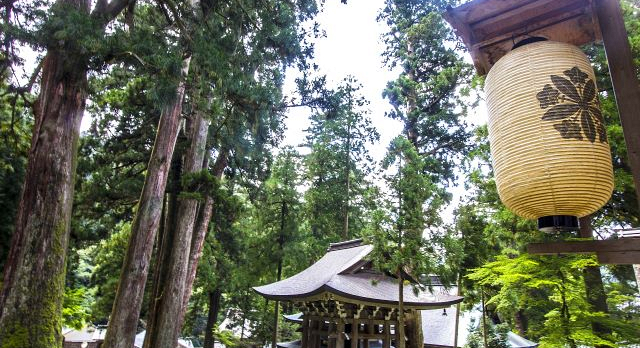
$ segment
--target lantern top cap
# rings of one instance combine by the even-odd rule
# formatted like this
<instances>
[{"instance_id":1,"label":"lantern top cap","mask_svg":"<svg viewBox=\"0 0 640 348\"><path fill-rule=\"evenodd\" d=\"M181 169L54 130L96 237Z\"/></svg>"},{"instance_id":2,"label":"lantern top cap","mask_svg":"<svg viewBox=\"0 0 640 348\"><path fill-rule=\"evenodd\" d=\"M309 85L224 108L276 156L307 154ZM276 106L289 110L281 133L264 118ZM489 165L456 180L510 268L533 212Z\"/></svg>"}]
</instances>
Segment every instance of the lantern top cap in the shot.
<instances>
[{"instance_id":1,"label":"lantern top cap","mask_svg":"<svg viewBox=\"0 0 640 348\"><path fill-rule=\"evenodd\" d=\"M473 0L455 8L448 8L443 15L452 26L469 50L478 74L486 75L495 62L511 50L516 43L531 37L540 37L550 40L568 43L579 46L601 39L600 30L594 8L594 0Z\"/></svg>"}]
</instances>

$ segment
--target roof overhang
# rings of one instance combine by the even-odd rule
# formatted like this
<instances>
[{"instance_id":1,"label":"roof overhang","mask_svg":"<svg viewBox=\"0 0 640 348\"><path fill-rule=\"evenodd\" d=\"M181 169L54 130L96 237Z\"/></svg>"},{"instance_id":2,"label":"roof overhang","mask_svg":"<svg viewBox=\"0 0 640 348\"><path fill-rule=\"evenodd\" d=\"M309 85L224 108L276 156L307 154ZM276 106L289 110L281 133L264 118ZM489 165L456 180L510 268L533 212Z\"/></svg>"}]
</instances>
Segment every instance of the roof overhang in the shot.
<instances>
[{"instance_id":1,"label":"roof overhang","mask_svg":"<svg viewBox=\"0 0 640 348\"><path fill-rule=\"evenodd\" d=\"M498 60L512 49L515 43L530 37L543 37L549 40L564 42L578 46L601 40L600 28L594 9L594 0L473 0L458 7L449 9L442 15L452 26L469 50L478 74L485 75Z\"/></svg>"},{"instance_id":2,"label":"roof overhang","mask_svg":"<svg viewBox=\"0 0 640 348\"><path fill-rule=\"evenodd\" d=\"M298 296L269 295L260 293L264 297L271 300L294 302L311 302L327 300L340 301L338 302L366 305L376 305L386 307L396 307L399 301L393 301L381 299L373 299L369 297L363 297L337 290L325 285L311 293ZM448 308L452 305L462 302L465 297L450 295L445 299L434 302L424 302L404 301L403 304L406 308L424 310Z\"/></svg>"}]
</instances>

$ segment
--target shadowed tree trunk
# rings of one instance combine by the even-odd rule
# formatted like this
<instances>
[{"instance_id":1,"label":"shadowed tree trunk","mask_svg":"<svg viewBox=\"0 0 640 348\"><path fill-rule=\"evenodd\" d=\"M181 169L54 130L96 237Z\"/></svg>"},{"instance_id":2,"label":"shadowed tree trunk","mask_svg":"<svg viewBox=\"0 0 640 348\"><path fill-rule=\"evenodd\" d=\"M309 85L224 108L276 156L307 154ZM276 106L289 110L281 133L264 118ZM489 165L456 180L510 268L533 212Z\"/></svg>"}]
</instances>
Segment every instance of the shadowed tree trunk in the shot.
<instances>
[{"instance_id":1,"label":"shadowed tree trunk","mask_svg":"<svg viewBox=\"0 0 640 348\"><path fill-rule=\"evenodd\" d=\"M424 344L424 339L422 327L422 319L420 310L411 310L408 318L406 321L407 344L407 348L423 348Z\"/></svg>"},{"instance_id":2,"label":"shadowed tree trunk","mask_svg":"<svg viewBox=\"0 0 640 348\"><path fill-rule=\"evenodd\" d=\"M287 205L285 200L281 204L280 231L278 239L278 259L277 268L276 281L280 281L282 276L283 259L284 245L284 238L285 220L287 217ZM272 348L277 348L278 332L278 324L280 313L280 303L276 300L274 303L274 329L272 339Z\"/></svg>"},{"instance_id":3,"label":"shadowed tree trunk","mask_svg":"<svg viewBox=\"0 0 640 348\"><path fill-rule=\"evenodd\" d=\"M203 348L214 348L214 342L213 331L216 325L220 306L221 297L222 293L220 289L216 289L209 293L209 307L204 341Z\"/></svg>"},{"instance_id":4,"label":"shadowed tree trunk","mask_svg":"<svg viewBox=\"0 0 640 348\"><path fill-rule=\"evenodd\" d=\"M181 309L180 318L184 318L196 275L199 260L202 255L202 250L212 216L214 207L214 199L210 194L206 199L201 209L200 218L192 237L189 256L187 275L185 282L185 286ZM212 175L219 180L221 179L228 160L228 150L222 147L212 168Z\"/></svg>"},{"instance_id":5,"label":"shadowed tree trunk","mask_svg":"<svg viewBox=\"0 0 640 348\"><path fill-rule=\"evenodd\" d=\"M144 348L174 348L181 330L183 317L175 314L181 312L185 290L187 277L190 249L198 207L198 200L194 198L180 198L178 202L178 210L173 238L168 251L166 270L166 276L163 283L157 284L160 291L153 300L155 307L154 315L150 319L144 343ZM184 159L183 176L201 171L203 163L209 124L204 118L202 112L196 112L190 128L190 144Z\"/></svg>"},{"instance_id":6,"label":"shadowed tree trunk","mask_svg":"<svg viewBox=\"0 0 640 348\"><path fill-rule=\"evenodd\" d=\"M161 285L165 284L168 273L169 258L171 254L173 240L176 229L176 223L178 212L178 196L181 191L181 182L182 162L178 155L173 157L171 166L168 192L164 203L166 207L165 216L165 220L161 222L156 245L155 266L153 277L151 298L149 302L149 309L147 325L147 333L145 336L145 342L148 336L153 334L155 320L158 314L159 309L157 305L164 289Z\"/></svg>"},{"instance_id":7,"label":"shadowed tree trunk","mask_svg":"<svg viewBox=\"0 0 640 348\"><path fill-rule=\"evenodd\" d=\"M54 43L49 47L43 62L39 96L34 108L34 124L24 185L18 209L11 247L5 266L3 288L0 294L0 347L19 347L42 348L62 347L62 305L64 286L66 257L69 235L79 132L87 95L87 74L89 57L77 50L75 42ZM91 15L100 30L126 6L128 1L115 0L110 2L99 1ZM59 0L52 6L66 6L89 18L91 2L87 0Z\"/></svg>"},{"instance_id":8,"label":"shadowed tree trunk","mask_svg":"<svg viewBox=\"0 0 640 348\"><path fill-rule=\"evenodd\" d=\"M583 273L588 303L591 305L593 311L608 313L607 298L602 279L600 268L597 266L589 266L584 269ZM591 221L591 216L587 216L579 219L580 227L580 237L593 239L593 231ZM593 332L600 336L611 334L611 330L600 323L594 322L592 325ZM596 348L607 347L600 345L595 345Z\"/></svg>"},{"instance_id":9,"label":"shadowed tree trunk","mask_svg":"<svg viewBox=\"0 0 640 348\"><path fill-rule=\"evenodd\" d=\"M182 75L175 94L175 99L163 108L153 149L148 166L145 182L138 205L138 210L133 221L127 252L123 266L111 316L104 343L102 348L129 348L133 346L150 261L154 238L159 224L169 169L178 133L183 100L185 91L185 77L188 73L191 57L187 56L183 61Z\"/></svg>"}]
</instances>

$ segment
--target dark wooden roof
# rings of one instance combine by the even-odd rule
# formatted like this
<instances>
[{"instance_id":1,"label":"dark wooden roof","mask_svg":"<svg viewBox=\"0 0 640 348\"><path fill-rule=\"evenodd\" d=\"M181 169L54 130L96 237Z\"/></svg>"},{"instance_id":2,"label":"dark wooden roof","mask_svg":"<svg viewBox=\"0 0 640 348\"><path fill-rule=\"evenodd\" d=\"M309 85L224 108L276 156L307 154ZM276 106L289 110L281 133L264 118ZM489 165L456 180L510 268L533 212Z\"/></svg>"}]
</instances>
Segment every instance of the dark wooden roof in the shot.
<instances>
[{"instance_id":1,"label":"dark wooden roof","mask_svg":"<svg viewBox=\"0 0 640 348\"><path fill-rule=\"evenodd\" d=\"M565 42L579 46L601 39L597 18L594 13L593 6L593 0L474 0L457 7L448 9L443 15L452 26L470 51L477 72L481 75L485 75L495 62L511 50L514 44L529 37L543 37L550 40Z\"/></svg>"},{"instance_id":2,"label":"dark wooden roof","mask_svg":"<svg viewBox=\"0 0 640 348\"><path fill-rule=\"evenodd\" d=\"M398 294L398 288L397 281L392 277L362 269L361 265L367 262L365 258L374 248L370 245L362 245L359 241L340 244L338 248L334 244L322 258L305 270L289 278L270 284L253 288L259 293L269 299L280 300L303 301L324 293L330 293L344 298L367 303L392 305L397 304ZM415 293L411 286L405 286L403 294L405 305L418 308L439 308L448 306L462 301L463 297L451 295L445 292L439 291L430 292L426 291Z\"/></svg>"}]
</instances>

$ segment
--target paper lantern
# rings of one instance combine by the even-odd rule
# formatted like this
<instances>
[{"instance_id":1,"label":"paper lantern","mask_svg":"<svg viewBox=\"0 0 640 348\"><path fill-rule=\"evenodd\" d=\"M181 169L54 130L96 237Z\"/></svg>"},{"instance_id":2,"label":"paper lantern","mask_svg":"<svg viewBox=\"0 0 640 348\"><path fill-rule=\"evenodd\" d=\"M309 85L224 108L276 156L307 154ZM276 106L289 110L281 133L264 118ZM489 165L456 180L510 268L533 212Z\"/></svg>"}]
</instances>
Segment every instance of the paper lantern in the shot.
<instances>
[{"instance_id":1,"label":"paper lantern","mask_svg":"<svg viewBox=\"0 0 640 348\"><path fill-rule=\"evenodd\" d=\"M489 116L489 137L498 192L503 203L517 215L527 218L537 218L541 229L562 229L566 227L577 227L577 218L593 213L607 202L613 189L613 177L611 157L595 84L595 75L587 58L579 48L565 43L545 41L526 44L516 48L500 59L492 68L486 77L486 100Z\"/></svg>"}]
</instances>

